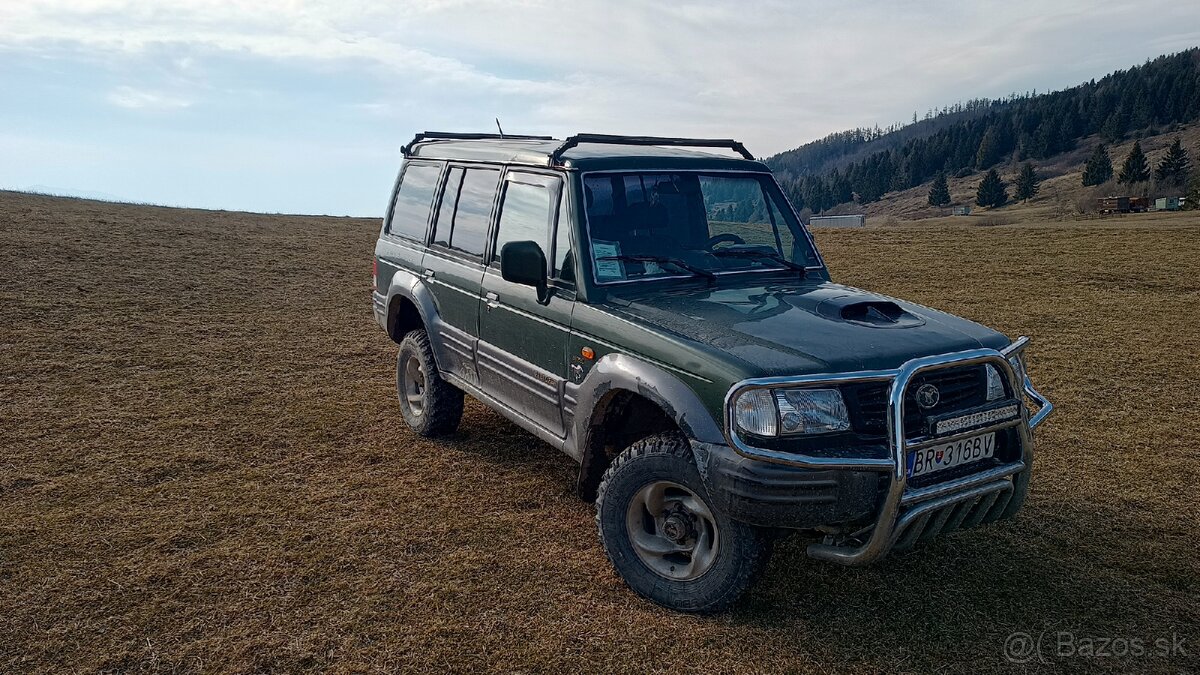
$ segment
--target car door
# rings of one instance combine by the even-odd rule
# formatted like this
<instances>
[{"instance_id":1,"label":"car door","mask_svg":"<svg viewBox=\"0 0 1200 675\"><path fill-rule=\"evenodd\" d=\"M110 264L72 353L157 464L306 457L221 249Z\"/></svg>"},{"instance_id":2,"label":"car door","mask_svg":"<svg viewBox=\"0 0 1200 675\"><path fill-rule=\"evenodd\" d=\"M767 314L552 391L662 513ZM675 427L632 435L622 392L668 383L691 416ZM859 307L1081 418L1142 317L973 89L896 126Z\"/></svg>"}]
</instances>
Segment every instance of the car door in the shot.
<instances>
[{"instance_id":1,"label":"car door","mask_svg":"<svg viewBox=\"0 0 1200 675\"><path fill-rule=\"evenodd\" d=\"M440 320L437 324L438 338L435 342L439 367L473 384L478 384L475 353L478 336L478 317L484 254L501 172L498 168L488 167L451 165L447 170L431 243L423 259L423 275L433 296Z\"/></svg>"},{"instance_id":2,"label":"car door","mask_svg":"<svg viewBox=\"0 0 1200 675\"><path fill-rule=\"evenodd\" d=\"M563 183L561 177L552 173L509 170L503 182L490 262L484 273L479 318L478 370L482 387L488 393L556 436L565 437L565 425L562 412L562 398L567 366L566 352L575 293L573 284L560 278L561 258L552 247L552 243L561 238L569 248L569 239L555 236ZM546 255L551 292L545 302L539 301L537 289L505 281L500 273L499 256L505 242L526 240L536 241Z\"/></svg>"},{"instance_id":3,"label":"car door","mask_svg":"<svg viewBox=\"0 0 1200 675\"><path fill-rule=\"evenodd\" d=\"M386 286L399 269L415 274L420 274L431 211L439 187L443 166L441 162L407 161L404 166L398 179L384 227L376 246L376 289L382 294L388 292ZM382 302L384 298L381 294L376 302Z\"/></svg>"}]
</instances>

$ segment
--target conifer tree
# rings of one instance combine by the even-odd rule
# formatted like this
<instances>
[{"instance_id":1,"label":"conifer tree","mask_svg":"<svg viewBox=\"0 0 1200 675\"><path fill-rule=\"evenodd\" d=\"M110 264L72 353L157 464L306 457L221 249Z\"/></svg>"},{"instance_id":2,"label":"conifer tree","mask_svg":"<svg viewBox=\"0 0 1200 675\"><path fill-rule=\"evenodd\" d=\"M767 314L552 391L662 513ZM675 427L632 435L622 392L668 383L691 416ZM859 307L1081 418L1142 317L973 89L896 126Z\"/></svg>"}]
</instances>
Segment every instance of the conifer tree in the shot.
<instances>
[{"instance_id":1,"label":"conifer tree","mask_svg":"<svg viewBox=\"0 0 1200 675\"><path fill-rule=\"evenodd\" d=\"M1082 183L1085 187L1103 184L1112 178L1113 172L1112 164L1105 145L1101 142L1096 148L1086 164L1082 179Z\"/></svg>"},{"instance_id":2,"label":"conifer tree","mask_svg":"<svg viewBox=\"0 0 1200 675\"><path fill-rule=\"evenodd\" d=\"M1100 133L1108 142L1116 143L1123 139L1125 135L1126 128L1128 124L1128 118L1122 110L1118 109L1111 114L1105 121L1100 129Z\"/></svg>"},{"instance_id":3,"label":"conifer tree","mask_svg":"<svg viewBox=\"0 0 1200 675\"><path fill-rule=\"evenodd\" d=\"M1200 171L1192 174L1188 187L1185 206L1186 210L1195 210L1200 209Z\"/></svg>"},{"instance_id":4,"label":"conifer tree","mask_svg":"<svg viewBox=\"0 0 1200 675\"><path fill-rule=\"evenodd\" d=\"M1134 145L1122 165L1118 178L1120 183L1129 184L1149 181L1151 173L1150 168L1139 141L1135 141Z\"/></svg>"},{"instance_id":5,"label":"conifer tree","mask_svg":"<svg viewBox=\"0 0 1200 675\"><path fill-rule=\"evenodd\" d=\"M980 169L988 168L996 163L1000 159L1001 151L999 133L995 126L990 126L985 132L979 144L976 155L976 167Z\"/></svg>"},{"instance_id":6,"label":"conifer tree","mask_svg":"<svg viewBox=\"0 0 1200 675\"><path fill-rule=\"evenodd\" d=\"M1040 179L1032 163L1026 162L1023 166L1015 182L1015 198L1025 201L1033 197L1038 193L1040 186Z\"/></svg>"},{"instance_id":7,"label":"conifer tree","mask_svg":"<svg viewBox=\"0 0 1200 675\"><path fill-rule=\"evenodd\" d=\"M976 204L982 207L998 207L1004 205L1008 199L1006 186L995 169L990 169L979 184L977 191Z\"/></svg>"},{"instance_id":8,"label":"conifer tree","mask_svg":"<svg viewBox=\"0 0 1200 675\"><path fill-rule=\"evenodd\" d=\"M933 206L944 206L950 204L952 200L948 188L947 178L944 172L938 172L929 191L928 198L928 203Z\"/></svg>"},{"instance_id":9,"label":"conifer tree","mask_svg":"<svg viewBox=\"0 0 1200 675\"><path fill-rule=\"evenodd\" d=\"M929 182L940 169L950 177L963 178L979 171L980 175L1015 153L1018 162L1051 158L1069 150L1088 137L1100 137L1108 146L1132 132L1161 127L1175 128L1200 122L1200 78L1196 74L1200 48L1192 48L1058 92L999 99L976 99L945 107L930 116L938 122L911 129L904 125L853 129L835 133L768 160L783 182L792 184L789 194L801 192L805 175L822 178L826 194L819 194L811 184L806 192L818 202L814 206L827 208L852 198L861 203L876 201L889 193ZM1121 163L1098 152L1084 177L1085 185L1099 185L1111 180ZM841 176L832 175L836 167Z\"/></svg>"},{"instance_id":10,"label":"conifer tree","mask_svg":"<svg viewBox=\"0 0 1200 675\"><path fill-rule=\"evenodd\" d=\"M1168 182L1183 183L1190 172L1191 166L1187 151L1182 147L1181 140L1177 137L1169 148L1167 153L1160 161L1155 171L1155 178L1160 182Z\"/></svg>"}]
</instances>

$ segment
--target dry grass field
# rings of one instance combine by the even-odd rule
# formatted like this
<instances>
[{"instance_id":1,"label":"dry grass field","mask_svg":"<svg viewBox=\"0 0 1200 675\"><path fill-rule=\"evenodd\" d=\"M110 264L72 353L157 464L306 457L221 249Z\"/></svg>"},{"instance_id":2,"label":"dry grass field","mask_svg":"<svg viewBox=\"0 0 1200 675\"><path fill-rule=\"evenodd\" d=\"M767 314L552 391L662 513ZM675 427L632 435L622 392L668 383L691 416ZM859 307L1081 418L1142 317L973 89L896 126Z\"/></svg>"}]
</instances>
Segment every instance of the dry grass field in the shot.
<instances>
[{"instance_id":1,"label":"dry grass field","mask_svg":"<svg viewBox=\"0 0 1200 675\"><path fill-rule=\"evenodd\" d=\"M1031 368L1038 384L1060 407L1039 434L1035 479L1027 506L1017 520L958 534L867 569L846 569L805 559L802 540L782 543L763 580L736 611L710 619L676 615L637 600L612 573L598 546L590 506L572 496L573 463L475 402L469 405L459 434L441 443L421 441L403 428L393 393L394 349L370 316L370 272L375 220L257 215L130 206L0 192L0 672L95 671L596 671L980 672L1013 668L1002 655L1006 638L1016 630L1043 637L1043 658L1020 667L1043 670L1186 671L1200 667L1200 451L1200 220L1187 218L977 227L941 225L820 231L817 236L836 279L942 308L1034 339ZM1106 656L1056 656L1056 634L1144 641L1144 654L1111 642ZM1153 641L1175 635L1187 652L1163 657Z\"/></svg>"}]
</instances>

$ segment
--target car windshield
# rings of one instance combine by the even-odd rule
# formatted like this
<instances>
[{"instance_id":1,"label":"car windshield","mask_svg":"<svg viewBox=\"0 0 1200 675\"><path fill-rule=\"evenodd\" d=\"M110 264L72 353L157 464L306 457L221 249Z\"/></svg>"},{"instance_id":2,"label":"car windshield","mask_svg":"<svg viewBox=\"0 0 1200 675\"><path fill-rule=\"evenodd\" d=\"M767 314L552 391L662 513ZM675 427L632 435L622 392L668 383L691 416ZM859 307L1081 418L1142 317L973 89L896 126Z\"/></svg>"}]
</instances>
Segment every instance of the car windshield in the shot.
<instances>
[{"instance_id":1,"label":"car windshield","mask_svg":"<svg viewBox=\"0 0 1200 675\"><path fill-rule=\"evenodd\" d=\"M821 265L803 229L769 175L745 173L666 172L588 173L583 182L593 268L598 284L653 278L753 271L795 270Z\"/></svg>"}]
</instances>

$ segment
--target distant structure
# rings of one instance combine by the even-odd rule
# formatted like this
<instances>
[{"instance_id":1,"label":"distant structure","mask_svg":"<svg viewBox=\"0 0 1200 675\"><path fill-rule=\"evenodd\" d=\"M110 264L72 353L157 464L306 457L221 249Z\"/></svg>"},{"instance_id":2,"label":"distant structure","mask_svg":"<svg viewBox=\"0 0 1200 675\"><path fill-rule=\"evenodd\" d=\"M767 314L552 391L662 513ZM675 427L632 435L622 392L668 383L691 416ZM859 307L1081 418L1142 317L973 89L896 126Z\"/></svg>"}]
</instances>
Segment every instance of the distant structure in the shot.
<instances>
[{"instance_id":1,"label":"distant structure","mask_svg":"<svg viewBox=\"0 0 1200 675\"><path fill-rule=\"evenodd\" d=\"M1155 202L1155 206L1154 210L1159 211L1177 211L1181 209L1181 199L1178 197L1167 197L1163 198L1157 198Z\"/></svg>"},{"instance_id":2,"label":"distant structure","mask_svg":"<svg viewBox=\"0 0 1200 675\"><path fill-rule=\"evenodd\" d=\"M1130 211L1129 200L1128 196L1110 196L1098 199L1100 213L1127 213Z\"/></svg>"},{"instance_id":3,"label":"distant structure","mask_svg":"<svg viewBox=\"0 0 1200 675\"><path fill-rule=\"evenodd\" d=\"M1145 212L1150 209L1150 202L1148 197L1109 196L1098 199L1100 213L1136 213Z\"/></svg>"},{"instance_id":4,"label":"distant structure","mask_svg":"<svg viewBox=\"0 0 1200 675\"><path fill-rule=\"evenodd\" d=\"M848 215L814 216L810 217L809 222L810 227L865 227L865 214Z\"/></svg>"},{"instance_id":5,"label":"distant structure","mask_svg":"<svg viewBox=\"0 0 1200 675\"><path fill-rule=\"evenodd\" d=\"M958 206L953 209L953 216L969 216L971 213L971 208L968 206Z\"/></svg>"}]
</instances>

